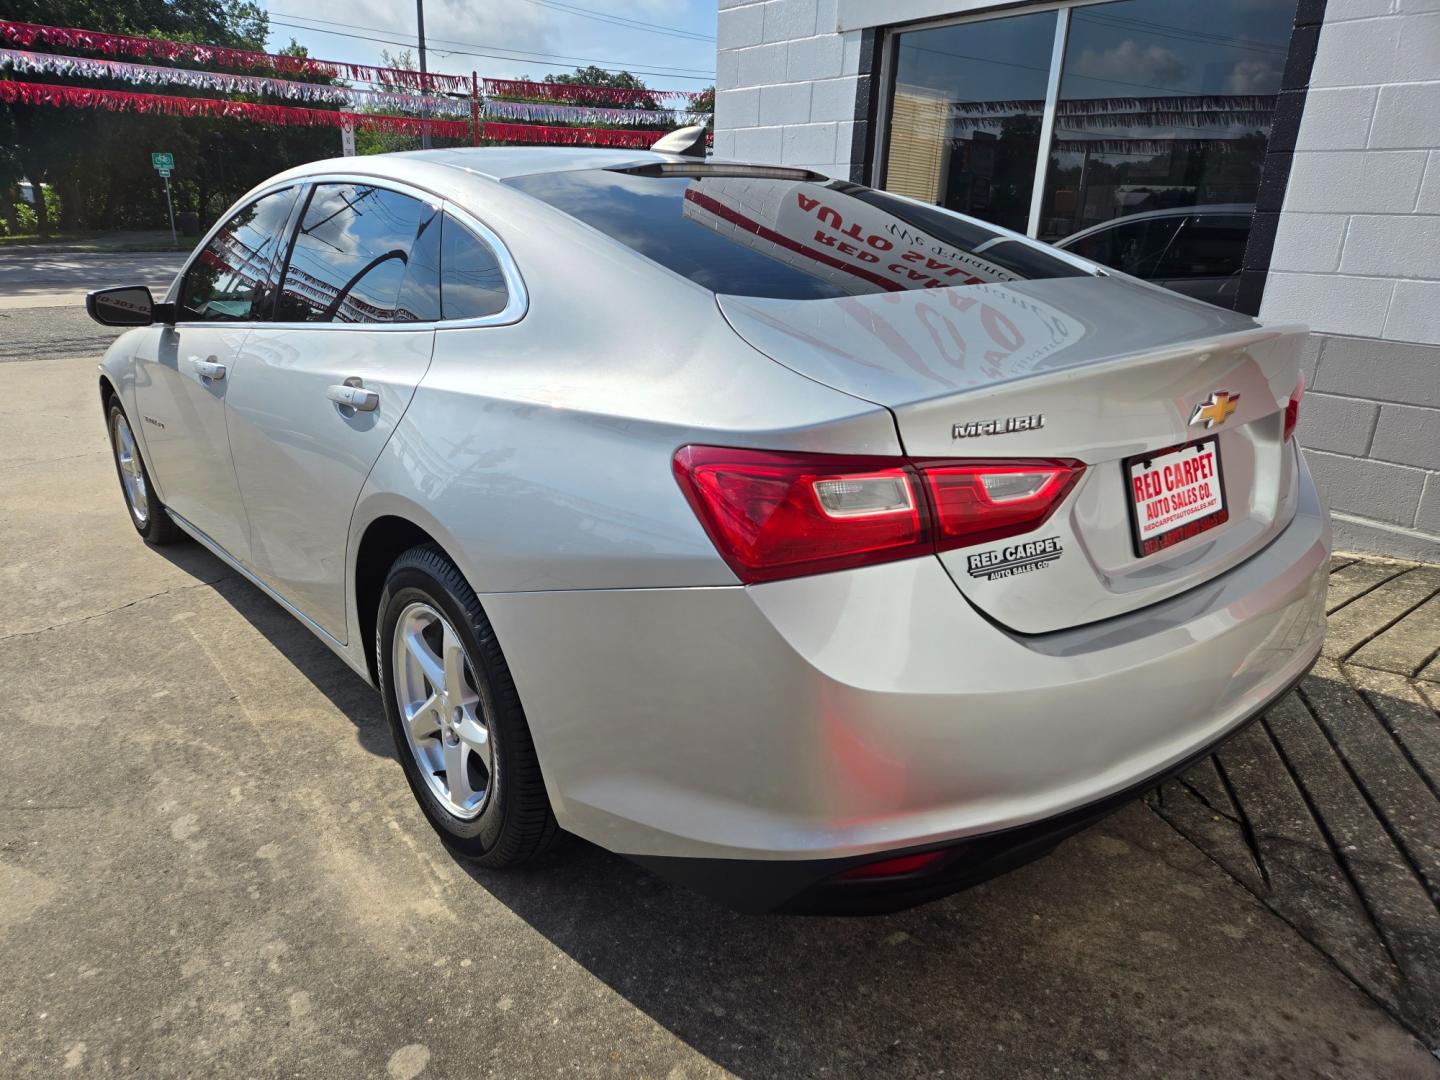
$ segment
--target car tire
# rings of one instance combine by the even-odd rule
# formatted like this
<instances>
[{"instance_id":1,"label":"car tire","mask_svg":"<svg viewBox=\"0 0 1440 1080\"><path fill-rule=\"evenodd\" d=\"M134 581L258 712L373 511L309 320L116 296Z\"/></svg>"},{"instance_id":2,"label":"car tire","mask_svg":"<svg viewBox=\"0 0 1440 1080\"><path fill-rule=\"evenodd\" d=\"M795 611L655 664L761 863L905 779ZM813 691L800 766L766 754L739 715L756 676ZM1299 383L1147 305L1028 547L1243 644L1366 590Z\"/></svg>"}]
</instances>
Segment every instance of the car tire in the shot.
<instances>
[{"instance_id":1,"label":"car tire","mask_svg":"<svg viewBox=\"0 0 1440 1080\"><path fill-rule=\"evenodd\" d=\"M378 606L376 656L382 699L406 778L426 817L451 851L482 866L496 869L524 862L549 849L559 831L544 784L530 731L509 669L489 621L463 575L438 547L428 545L407 550L391 567ZM457 643L463 663L447 663Z\"/></svg>"},{"instance_id":2,"label":"car tire","mask_svg":"<svg viewBox=\"0 0 1440 1080\"><path fill-rule=\"evenodd\" d=\"M118 398L112 394L108 400L106 411L107 429L112 450L112 457L130 518L136 530L146 542L155 545L167 545L186 539L185 535L169 516L163 503L155 491L133 430Z\"/></svg>"}]
</instances>

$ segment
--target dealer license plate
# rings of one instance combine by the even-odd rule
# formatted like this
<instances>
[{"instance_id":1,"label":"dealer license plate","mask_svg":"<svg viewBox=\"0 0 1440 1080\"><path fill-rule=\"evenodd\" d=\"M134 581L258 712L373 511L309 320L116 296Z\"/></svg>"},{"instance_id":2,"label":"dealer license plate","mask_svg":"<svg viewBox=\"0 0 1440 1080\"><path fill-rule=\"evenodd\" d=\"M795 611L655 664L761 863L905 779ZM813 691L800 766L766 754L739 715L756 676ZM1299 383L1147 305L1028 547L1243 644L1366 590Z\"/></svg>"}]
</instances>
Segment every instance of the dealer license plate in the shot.
<instances>
[{"instance_id":1,"label":"dealer license plate","mask_svg":"<svg viewBox=\"0 0 1440 1080\"><path fill-rule=\"evenodd\" d=\"M1128 477L1132 530L1137 555L1142 557L1156 553L1226 522L1229 514L1225 502L1218 436L1212 437L1178 448L1130 458L1125 463Z\"/></svg>"}]
</instances>

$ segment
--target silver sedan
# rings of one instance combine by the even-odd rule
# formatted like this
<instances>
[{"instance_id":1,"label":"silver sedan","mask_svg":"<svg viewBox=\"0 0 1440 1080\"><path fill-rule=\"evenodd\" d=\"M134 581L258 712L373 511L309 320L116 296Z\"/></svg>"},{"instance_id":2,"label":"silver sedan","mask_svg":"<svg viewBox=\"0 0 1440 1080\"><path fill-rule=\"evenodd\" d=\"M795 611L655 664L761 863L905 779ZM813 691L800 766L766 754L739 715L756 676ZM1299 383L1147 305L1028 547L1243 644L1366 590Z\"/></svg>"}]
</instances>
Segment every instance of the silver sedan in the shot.
<instances>
[{"instance_id":1,"label":"silver sedan","mask_svg":"<svg viewBox=\"0 0 1440 1080\"><path fill-rule=\"evenodd\" d=\"M971 218L799 169L707 162L655 152L490 148L330 160L287 171L247 194L199 246L163 299L123 286L90 294L93 317L134 328L107 352L97 385L133 525L152 544L193 537L283 605L381 693L405 774L424 813L453 851L494 869L532 858L566 830L745 909L886 910L948 893L1034 856L1212 748L1259 714L1307 670L1320 650L1330 527L1294 440L1304 327L1270 325L1182 297Z\"/></svg>"}]
</instances>

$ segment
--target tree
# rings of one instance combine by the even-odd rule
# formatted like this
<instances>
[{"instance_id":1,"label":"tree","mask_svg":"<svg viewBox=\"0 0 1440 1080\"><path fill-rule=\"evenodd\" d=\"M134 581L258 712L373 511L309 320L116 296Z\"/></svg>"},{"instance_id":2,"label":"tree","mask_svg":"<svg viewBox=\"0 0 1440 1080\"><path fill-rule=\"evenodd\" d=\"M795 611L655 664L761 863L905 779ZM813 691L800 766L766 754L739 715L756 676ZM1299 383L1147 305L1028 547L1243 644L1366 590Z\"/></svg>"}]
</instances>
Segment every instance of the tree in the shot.
<instances>
[{"instance_id":1,"label":"tree","mask_svg":"<svg viewBox=\"0 0 1440 1080\"><path fill-rule=\"evenodd\" d=\"M700 91L696 97L687 105L686 111L691 114L706 114L705 122L707 129L713 130L714 117L713 117L716 88L713 84Z\"/></svg>"},{"instance_id":2,"label":"tree","mask_svg":"<svg viewBox=\"0 0 1440 1080\"><path fill-rule=\"evenodd\" d=\"M316 131L264 126L247 121L141 115L14 105L0 107L0 184L3 180L7 155L18 163L17 171L38 186L48 183L60 198L60 225L65 229L158 227L165 221L165 206L148 154L162 149L176 155L176 171L172 180L177 208L194 207L204 221L214 217L248 188L285 167L315 158ZM266 13L250 0L12 0L6 7L6 16L25 21L264 51L269 30ZM133 91L125 83L88 80L56 80ZM36 207L41 232L50 232L54 224L37 198ZM180 97L195 93L179 86L156 89ZM286 74L286 78L308 81L330 81L328 77ZM284 52L302 57L306 51L293 41Z\"/></svg>"},{"instance_id":3,"label":"tree","mask_svg":"<svg viewBox=\"0 0 1440 1080\"><path fill-rule=\"evenodd\" d=\"M628 72L612 72L594 65L578 67L573 74L551 74L545 76L544 82L551 84L562 84L578 86L587 86L644 91L623 104L633 107L645 109L660 109L659 104L643 81ZM586 95L581 91L572 100L577 104L599 107L614 107L618 104L614 99L604 95Z\"/></svg>"}]
</instances>

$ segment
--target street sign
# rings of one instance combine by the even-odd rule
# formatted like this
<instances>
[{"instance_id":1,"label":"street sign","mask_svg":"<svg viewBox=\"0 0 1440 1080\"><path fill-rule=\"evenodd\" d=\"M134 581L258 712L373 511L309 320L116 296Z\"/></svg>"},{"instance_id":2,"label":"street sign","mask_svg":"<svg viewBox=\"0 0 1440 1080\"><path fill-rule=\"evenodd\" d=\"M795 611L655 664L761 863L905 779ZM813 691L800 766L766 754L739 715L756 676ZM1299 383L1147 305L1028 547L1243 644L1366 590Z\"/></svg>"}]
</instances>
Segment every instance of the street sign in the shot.
<instances>
[{"instance_id":1,"label":"street sign","mask_svg":"<svg viewBox=\"0 0 1440 1080\"><path fill-rule=\"evenodd\" d=\"M169 180L174 164L173 154L166 152L151 152L152 166L164 182L166 198L172 236L172 245L178 245L178 240L174 219L173 201L171 195Z\"/></svg>"},{"instance_id":2,"label":"street sign","mask_svg":"<svg viewBox=\"0 0 1440 1080\"><path fill-rule=\"evenodd\" d=\"M356 156L355 137L355 130L352 124L345 124L341 126L342 148L342 156Z\"/></svg>"}]
</instances>

